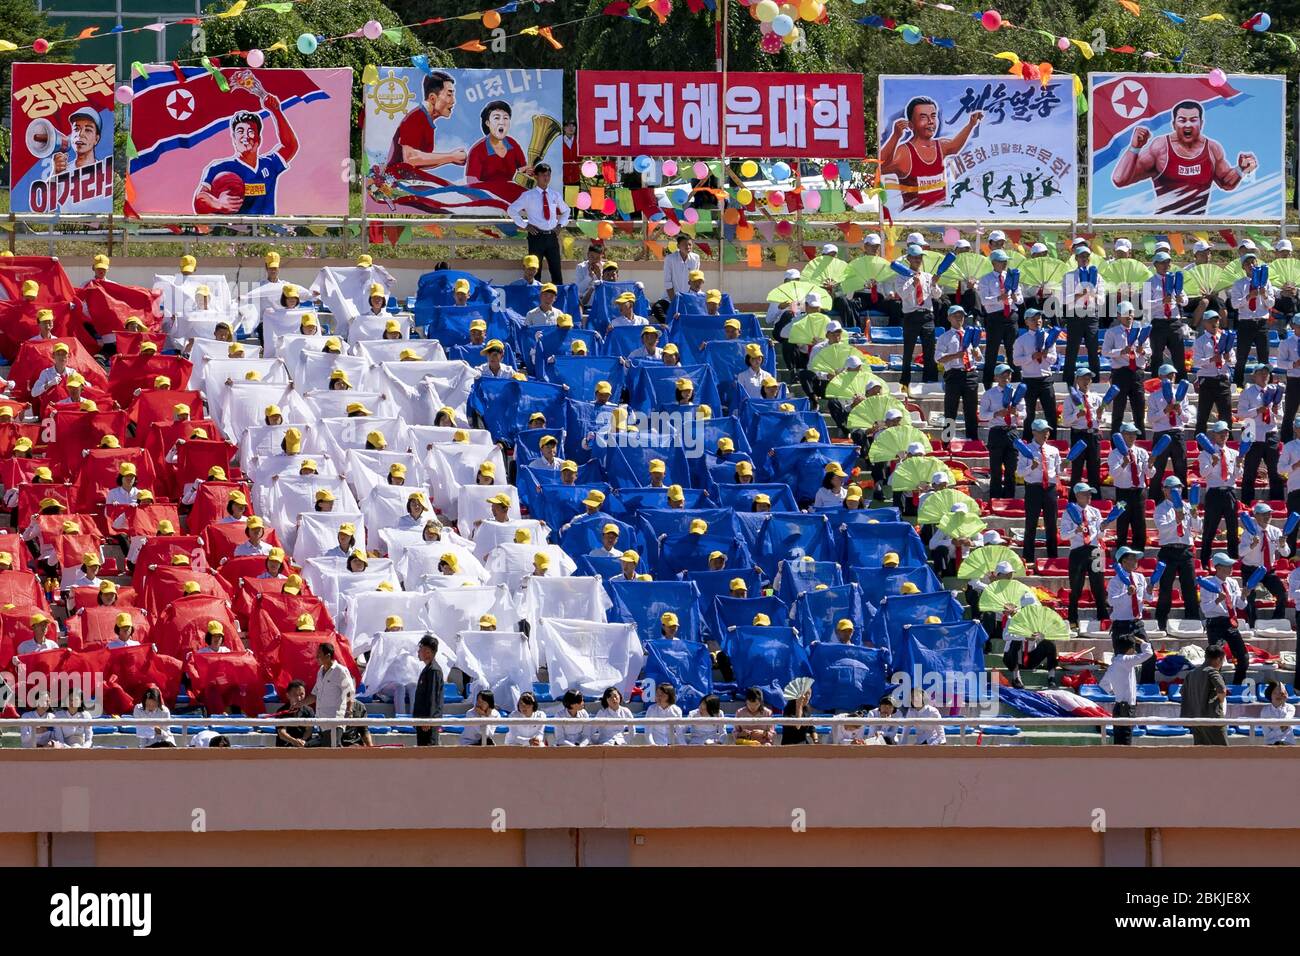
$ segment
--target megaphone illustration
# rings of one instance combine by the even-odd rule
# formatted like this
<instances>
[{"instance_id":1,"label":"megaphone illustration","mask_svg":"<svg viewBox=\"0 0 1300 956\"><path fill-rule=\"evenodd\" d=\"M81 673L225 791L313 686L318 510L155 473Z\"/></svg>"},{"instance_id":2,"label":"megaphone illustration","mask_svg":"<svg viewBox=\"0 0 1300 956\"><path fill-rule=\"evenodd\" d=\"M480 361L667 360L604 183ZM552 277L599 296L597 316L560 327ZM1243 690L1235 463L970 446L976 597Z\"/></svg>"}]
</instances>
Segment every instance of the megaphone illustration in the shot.
<instances>
[{"instance_id":1,"label":"megaphone illustration","mask_svg":"<svg viewBox=\"0 0 1300 956\"><path fill-rule=\"evenodd\" d=\"M59 151L67 151L70 139L68 135L60 133L48 119L38 118L28 126L25 139L27 148L31 155L38 159L44 159Z\"/></svg>"}]
</instances>

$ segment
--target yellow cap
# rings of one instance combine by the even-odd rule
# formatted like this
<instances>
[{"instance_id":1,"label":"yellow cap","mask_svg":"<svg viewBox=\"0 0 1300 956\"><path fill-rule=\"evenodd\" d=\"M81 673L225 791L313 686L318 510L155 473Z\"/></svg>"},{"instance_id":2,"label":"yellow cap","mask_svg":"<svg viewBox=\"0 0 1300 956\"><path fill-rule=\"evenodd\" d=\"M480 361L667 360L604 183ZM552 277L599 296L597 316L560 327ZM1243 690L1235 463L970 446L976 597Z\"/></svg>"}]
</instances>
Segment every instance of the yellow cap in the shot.
<instances>
[{"instance_id":1,"label":"yellow cap","mask_svg":"<svg viewBox=\"0 0 1300 956\"><path fill-rule=\"evenodd\" d=\"M115 628L130 627L134 626L132 617L129 612L121 612L116 616L115 623Z\"/></svg>"},{"instance_id":2,"label":"yellow cap","mask_svg":"<svg viewBox=\"0 0 1300 956\"><path fill-rule=\"evenodd\" d=\"M36 281L28 279L22 283L21 291L23 298L32 299L38 296L40 287Z\"/></svg>"},{"instance_id":3,"label":"yellow cap","mask_svg":"<svg viewBox=\"0 0 1300 956\"><path fill-rule=\"evenodd\" d=\"M68 354L70 350L68 345L66 343L60 342L54 345L52 349L52 354Z\"/></svg>"},{"instance_id":4,"label":"yellow cap","mask_svg":"<svg viewBox=\"0 0 1300 956\"><path fill-rule=\"evenodd\" d=\"M470 289L470 284L468 280L464 278L456 279L453 285L453 292L458 292L469 293Z\"/></svg>"},{"instance_id":5,"label":"yellow cap","mask_svg":"<svg viewBox=\"0 0 1300 956\"><path fill-rule=\"evenodd\" d=\"M137 502L142 503L149 503L154 501L155 499L154 493L149 489L141 488L138 492Z\"/></svg>"},{"instance_id":6,"label":"yellow cap","mask_svg":"<svg viewBox=\"0 0 1300 956\"><path fill-rule=\"evenodd\" d=\"M743 578L737 577L730 580L729 585L729 589L733 591L748 591L748 587L746 582Z\"/></svg>"},{"instance_id":7,"label":"yellow cap","mask_svg":"<svg viewBox=\"0 0 1300 956\"><path fill-rule=\"evenodd\" d=\"M476 318L471 320L469 327L469 331L486 331L487 325L486 321L480 318Z\"/></svg>"},{"instance_id":8,"label":"yellow cap","mask_svg":"<svg viewBox=\"0 0 1300 956\"><path fill-rule=\"evenodd\" d=\"M515 544L516 543L522 544L527 543L532 539L530 533L527 529L521 528L516 530L513 539Z\"/></svg>"},{"instance_id":9,"label":"yellow cap","mask_svg":"<svg viewBox=\"0 0 1300 956\"><path fill-rule=\"evenodd\" d=\"M382 433L378 431L370 431L365 438L368 445L372 445L376 450L382 450L387 447L386 439Z\"/></svg>"},{"instance_id":10,"label":"yellow cap","mask_svg":"<svg viewBox=\"0 0 1300 956\"><path fill-rule=\"evenodd\" d=\"M483 461L478 468L478 474L482 476L491 477L495 477L495 467L493 462L489 461Z\"/></svg>"},{"instance_id":11,"label":"yellow cap","mask_svg":"<svg viewBox=\"0 0 1300 956\"><path fill-rule=\"evenodd\" d=\"M759 493L754 496L753 501L756 504L771 506L771 500L769 495L765 493Z\"/></svg>"},{"instance_id":12,"label":"yellow cap","mask_svg":"<svg viewBox=\"0 0 1300 956\"><path fill-rule=\"evenodd\" d=\"M25 436L18 438L14 445L14 450L19 452L30 451L33 446L32 440Z\"/></svg>"},{"instance_id":13,"label":"yellow cap","mask_svg":"<svg viewBox=\"0 0 1300 956\"><path fill-rule=\"evenodd\" d=\"M314 500L318 502L327 501L334 501L336 496L328 489L323 488L317 490L315 494Z\"/></svg>"},{"instance_id":14,"label":"yellow cap","mask_svg":"<svg viewBox=\"0 0 1300 956\"><path fill-rule=\"evenodd\" d=\"M526 268L533 268L535 269L540 267L539 259L536 255L530 254L524 256L522 260L522 266Z\"/></svg>"},{"instance_id":15,"label":"yellow cap","mask_svg":"<svg viewBox=\"0 0 1300 956\"><path fill-rule=\"evenodd\" d=\"M92 260L93 268L98 269L108 269L111 264L111 259L105 254L101 253L95 255Z\"/></svg>"},{"instance_id":16,"label":"yellow cap","mask_svg":"<svg viewBox=\"0 0 1300 956\"><path fill-rule=\"evenodd\" d=\"M752 625L757 626L770 626L771 622L770 617L764 613L756 613L752 620Z\"/></svg>"},{"instance_id":17,"label":"yellow cap","mask_svg":"<svg viewBox=\"0 0 1300 956\"><path fill-rule=\"evenodd\" d=\"M209 287L205 284L198 285L195 290L196 295L209 296L211 295Z\"/></svg>"},{"instance_id":18,"label":"yellow cap","mask_svg":"<svg viewBox=\"0 0 1300 956\"><path fill-rule=\"evenodd\" d=\"M178 553L173 555L171 559L171 564L174 566L187 566L191 563L188 555Z\"/></svg>"},{"instance_id":19,"label":"yellow cap","mask_svg":"<svg viewBox=\"0 0 1300 956\"><path fill-rule=\"evenodd\" d=\"M301 593L302 587L302 577L294 573L287 578L283 587L283 592L296 595Z\"/></svg>"},{"instance_id":20,"label":"yellow cap","mask_svg":"<svg viewBox=\"0 0 1300 956\"><path fill-rule=\"evenodd\" d=\"M815 442L820 441L821 436L819 430L815 428L809 428L804 433L803 438L805 442Z\"/></svg>"},{"instance_id":21,"label":"yellow cap","mask_svg":"<svg viewBox=\"0 0 1300 956\"><path fill-rule=\"evenodd\" d=\"M42 499L39 504L39 509L43 511L50 508L64 509L63 504L54 498L47 497Z\"/></svg>"},{"instance_id":22,"label":"yellow cap","mask_svg":"<svg viewBox=\"0 0 1300 956\"><path fill-rule=\"evenodd\" d=\"M52 470L47 466L39 466L35 469L34 476L41 479L43 481L52 481ZM42 502L42 507L44 507L44 502Z\"/></svg>"},{"instance_id":23,"label":"yellow cap","mask_svg":"<svg viewBox=\"0 0 1300 956\"><path fill-rule=\"evenodd\" d=\"M649 463L648 468L649 474L666 474L666 465L664 461L660 459L652 459Z\"/></svg>"},{"instance_id":24,"label":"yellow cap","mask_svg":"<svg viewBox=\"0 0 1300 956\"><path fill-rule=\"evenodd\" d=\"M39 624L49 623L50 619L48 616L43 613L38 611L30 616L29 621L29 626L35 626Z\"/></svg>"},{"instance_id":25,"label":"yellow cap","mask_svg":"<svg viewBox=\"0 0 1300 956\"><path fill-rule=\"evenodd\" d=\"M824 474L840 477L845 477L846 473L841 465L837 462L833 462L826 465L824 469Z\"/></svg>"},{"instance_id":26,"label":"yellow cap","mask_svg":"<svg viewBox=\"0 0 1300 956\"><path fill-rule=\"evenodd\" d=\"M621 533L619 528L616 524L610 523L606 523L602 529L602 535L612 533L616 535Z\"/></svg>"},{"instance_id":27,"label":"yellow cap","mask_svg":"<svg viewBox=\"0 0 1300 956\"><path fill-rule=\"evenodd\" d=\"M158 344L152 341L146 341L140 344L139 352L143 355L151 355L158 352ZM242 345L240 348L242 355Z\"/></svg>"},{"instance_id":28,"label":"yellow cap","mask_svg":"<svg viewBox=\"0 0 1300 956\"><path fill-rule=\"evenodd\" d=\"M12 554L8 552L0 552L0 568L8 569L12 569L13 559Z\"/></svg>"},{"instance_id":29,"label":"yellow cap","mask_svg":"<svg viewBox=\"0 0 1300 956\"><path fill-rule=\"evenodd\" d=\"M80 526L76 522L69 520L62 521L61 530L63 534L80 534L81 532Z\"/></svg>"},{"instance_id":30,"label":"yellow cap","mask_svg":"<svg viewBox=\"0 0 1300 956\"><path fill-rule=\"evenodd\" d=\"M368 254L362 254L358 257L356 265L360 268L370 268L373 264L373 258Z\"/></svg>"},{"instance_id":31,"label":"yellow cap","mask_svg":"<svg viewBox=\"0 0 1300 956\"><path fill-rule=\"evenodd\" d=\"M678 378L675 382L675 389L683 391L693 391L694 385L692 381L688 378Z\"/></svg>"},{"instance_id":32,"label":"yellow cap","mask_svg":"<svg viewBox=\"0 0 1300 956\"><path fill-rule=\"evenodd\" d=\"M669 501L684 501L684 492L681 485L677 484L673 484L669 486L667 496Z\"/></svg>"},{"instance_id":33,"label":"yellow cap","mask_svg":"<svg viewBox=\"0 0 1300 956\"><path fill-rule=\"evenodd\" d=\"M541 570L548 568L550 564L550 560L549 556L542 552L534 553L533 561L535 567Z\"/></svg>"},{"instance_id":34,"label":"yellow cap","mask_svg":"<svg viewBox=\"0 0 1300 956\"><path fill-rule=\"evenodd\" d=\"M327 353L337 353L341 352L341 340L335 336L330 336L325 341L323 347L323 351Z\"/></svg>"},{"instance_id":35,"label":"yellow cap","mask_svg":"<svg viewBox=\"0 0 1300 956\"><path fill-rule=\"evenodd\" d=\"M227 480L227 475L224 467L217 465L210 468L206 479L214 481L223 481Z\"/></svg>"},{"instance_id":36,"label":"yellow cap","mask_svg":"<svg viewBox=\"0 0 1300 956\"><path fill-rule=\"evenodd\" d=\"M350 522L345 522L340 525L338 531L341 534L345 534L353 537L356 533L356 528L354 524Z\"/></svg>"},{"instance_id":37,"label":"yellow cap","mask_svg":"<svg viewBox=\"0 0 1300 956\"><path fill-rule=\"evenodd\" d=\"M725 559L726 555L719 550L715 550L709 554L708 558L709 562L717 559Z\"/></svg>"},{"instance_id":38,"label":"yellow cap","mask_svg":"<svg viewBox=\"0 0 1300 956\"><path fill-rule=\"evenodd\" d=\"M368 564L368 559L364 551L358 548L353 548L349 554L349 559L358 559Z\"/></svg>"},{"instance_id":39,"label":"yellow cap","mask_svg":"<svg viewBox=\"0 0 1300 956\"><path fill-rule=\"evenodd\" d=\"M330 382L340 381L350 386L351 384L348 376L346 370L342 369L335 369L330 372L329 379Z\"/></svg>"},{"instance_id":40,"label":"yellow cap","mask_svg":"<svg viewBox=\"0 0 1300 956\"><path fill-rule=\"evenodd\" d=\"M698 280L702 282L705 278L705 273L701 270L690 270L688 273L688 281L694 281Z\"/></svg>"},{"instance_id":41,"label":"yellow cap","mask_svg":"<svg viewBox=\"0 0 1300 956\"><path fill-rule=\"evenodd\" d=\"M243 491L236 489L232 489L227 496L228 503L247 506L247 497Z\"/></svg>"},{"instance_id":42,"label":"yellow cap","mask_svg":"<svg viewBox=\"0 0 1300 956\"><path fill-rule=\"evenodd\" d=\"M311 614L305 613L299 615L296 621L296 629L299 631L314 631L316 626L315 621Z\"/></svg>"},{"instance_id":43,"label":"yellow cap","mask_svg":"<svg viewBox=\"0 0 1300 956\"><path fill-rule=\"evenodd\" d=\"M385 323L385 333L401 333L401 326L397 319L388 319Z\"/></svg>"},{"instance_id":44,"label":"yellow cap","mask_svg":"<svg viewBox=\"0 0 1300 956\"><path fill-rule=\"evenodd\" d=\"M561 472L576 472L578 469L576 462L569 460L564 460L561 465Z\"/></svg>"},{"instance_id":45,"label":"yellow cap","mask_svg":"<svg viewBox=\"0 0 1300 956\"><path fill-rule=\"evenodd\" d=\"M391 628L402 629L404 626L404 622L402 617L398 615L388 615L385 620L385 628L387 629Z\"/></svg>"},{"instance_id":46,"label":"yellow cap","mask_svg":"<svg viewBox=\"0 0 1300 956\"><path fill-rule=\"evenodd\" d=\"M48 309L40 309L37 313L36 318L38 323L48 322L53 323L54 319L54 314L52 310Z\"/></svg>"},{"instance_id":47,"label":"yellow cap","mask_svg":"<svg viewBox=\"0 0 1300 956\"><path fill-rule=\"evenodd\" d=\"M717 447L717 451L720 453L728 453L733 452L735 448L733 439L728 436L723 436L718 440Z\"/></svg>"},{"instance_id":48,"label":"yellow cap","mask_svg":"<svg viewBox=\"0 0 1300 956\"><path fill-rule=\"evenodd\" d=\"M118 472L119 476L136 476L137 472L136 466L132 463L128 462L119 462Z\"/></svg>"},{"instance_id":49,"label":"yellow cap","mask_svg":"<svg viewBox=\"0 0 1300 956\"><path fill-rule=\"evenodd\" d=\"M851 500L860 500L863 496L863 492L861 487L857 485L850 485L846 492L846 499Z\"/></svg>"},{"instance_id":50,"label":"yellow cap","mask_svg":"<svg viewBox=\"0 0 1300 956\"><path fill-rule=\"evenodd\" d=\"M83 388L86 383L85 379L80 373L73 372L67 376L66 384L69 389L78 388Z\"/></svg>"},{"instance_id":51,"label":"yellow cap","mask_svg":"<svg viewBox=\"0 0 1300 956\"><path fill-rule=\"evenodd\" d=\"M404 348L399 355L399 361L419 361L421 357L417 352L409 348Z\"/></svg>"},{"instance_id":52,"label":"yellow cap","mask_svg":"<svg viewBox=\"0 0 1300 956\"><path fill-rule=\"evenodd\" d=\"M376 282L372 282L368 288L368 297L382 296L386 298L387 294L383 284Z\"/></svg>"},{"instance_id":53,"label":"yellow cap","mask_svg":"<svg viewBox=\"0 0 1300 956\"><path fill-rule=\"evenodd\" d=\"M489 504L507 507L511 504L511 499L505 494L503 493L492 496L486 500Z\"/></svg>"},{"instance_id":54,"label":"yellow cap","mask_svg":"<svg viewBox=\"0 0 1300 956\"><path fill-rule=\"evenodd\" d=\"M751 462L747 461L741 461L736 463L735 472L737 476L753 474L753 466Z\"/></svg>"},{"instance_id":55,"label":"yellow cap","mask_svg":"<svg viewBox=\"0 0 1300 956\"><path fill-rule=\"evenodd\" d=\"M897 552L886 552L882 559L882 565L886 567L894 567L899 566L900 558Z\"/></svg>"},{"instance_id":56,"label":"yellow cap","mask_svg":"<svg viewBox=\"0 0 1300 956\"><path fill-rule=\"evenodd\" d=\"M197 581L190 580L183 583L183 594L188 595L197 594L201 592L201 588Z\"/></svg>"},{"instance_id":57,"label":"yellow cap","mask_svg":"<svg viewBox=\"0 0 1300 956\"><path fill-rule=\"evenodd\" d=\"M124 324L126 331L145 331L147 328L146 324L137 316L132 315L127 318Z\"/></svg>"},{"instance_id":58,"label":"yellow cap","mask_svg":"<svg viewBox=\"0 0 1300 956\"><path fill-rule=\"evenodd\" d=\"M118 587L116 583L110 580L104 580L99 583L98 589L99 593L103 594L110 593L117 593Z\"/></svg>"},{"instance_id":59,"label":"yellow cap","mask_svg":"<svg viewBox=\"0 0 1300 956\"><path fill-rule=\"evenodd\" d=\"M157 375L153 381L153 387L157 389L170 389L172 384L170 377L163 375Z\"/></svg>"},{"instance_id":60,"label":"yellow cap","mask_svg":"<svg viewBox=\"0 0 1300 956\"><path fill-rule=\"evenodd\" d=\"M389 475L393 477L405 477L407 470L405 465L399 462L395 462L390 465L389 471Z\"/></svg>"},{"instance_id":61,"label":"yellow cap","mask_svg":"<svg viewBox=\"0 0 1300 956\"><path fill-rule=\"evenodd\" d=\"M692 534L703 534L707 532L708 528L708 524L705 520L697 518L692 520L689 527L689 532Z\"/></svg>"},{"instance_id":62,"label":"yellow cap","mask_svg":"<svg viewBox=\"0 0 1300 956\"><path fill-rule=\"evenodd\" d=\"M586 342L580 339L575 339L570 344L570 355L588 355L588 350Z\"/></svg>"},{"instance_id":63,"label":"yellow cap","mask_svg":"<svg viewBox=\"0 0 1300 956\"><path fill-rule=\"evenodd\" d=\"M282 285L282 295L286 297L292 297L301 299L301 293L298 287L291 283L286 283Z\"/></svg>"},{"instance_id":64,"label":"yellow cap","mask_svg":"<svg viewBox=\"0 0 1300 956\"><path fill-rule=\"evenodd\" d=\"M264 257L264 262L267 267L278 268L281 262L281 257L279 253L275 251L268 251Z\"/></svg>"},{"instance_id":65,"label":"yellow cap","mask_svg":"<svg viewBox=\"0 0 1300 956\"><path fill-rule=\"evenodd\" d=\"M480 354L486 355L493 351L497 351L504 352L504 346L501 340L495 338L488 341L480 351Z\"/></svg>"},{"instance_id":66,"label":"yellow cap","mask_svg":"<svg viewBox=\"0 0 1300 956\"><path fill-rule=\"evenodd\" d=\"M572 315L565 313L561 313L557 320L556 324L558 328L568 329L573 327L573 320Z\"/></svg>"},{"instance_id":67,"label":"yellow cap","mask_svg":"<svg viewBox=\"0 0 1300 956\"><path fill-rule=\"evenodd\" d=\"M479 619L479 625L480 629L489 628L495 628L497 625L497 619L493 614L485 613Z\"/></svg>"},{"instance_id":68,"label":"yellow cap","mask_svg":"<svg viewBox=\"0 0 1300 956\"><path fill-rule=\"evenodd\" d=\"M158 522L157 529L157 533L161 535L169 535L174 534L174 527L172 522L168 519L162 519Z\"/></svg>"},{"instance_id":69,"label":"yellow cap","mask_svg":"<svg viewBox=\"0 0 1300 956\"><path fill-rule=\"evenodd\" d=\"M266 526L264 521L259 515L253 515L248 517L245 526L246 530L255 530L260 529L264 530Z\"/></svg>"},{"instance_id":70,"label":"yellow cap","mask_svg":"<svg viewBox=\"0 0 1300 956\"><path fill-rule=\"evenodd\" d=\"M710 289L705 293L706 302L720 303L722 298L722 294L720 290L714 289ZM737 322L737 327L739 327L739 322Z\"/></svg>"},{"instance_id":71,"label":"yellow cap","mask_svg":"<svg viewBox=\"0 0 1300 956\"><path fill-rule=\"evenodd\" d=\"M662 625L669 626L675 626L679 624L679 620L677 616L674 612L664 612L661 616L660 620Z\"/></svg>"},{"instance_id":72,"label":"yellow cap","mask_svg":"<svg viewBox=\"0 0 1300 956\"><path fill-rule=\"evenodd\" d=\"M458 443L467 443L469 439L468 433L464 430L458 428L453 434L453 442Z\"/></svg>"},{"instance_id":73,"label":"yellow cap","mask_svg":"<svg viewBox=\"0 0 1300 956\"><path fill-rule=\"evenodd\" d=\"M549 282L542 285L539 292L544 292L557 293L557 288L555 284Z\"/></svg>"},{"instance_id":74,"label":"yellow cap","mask_svg":"<svg viewBox=\"0 0 1300 956\"><path fill-rule=\"evenodd\" d=\"M631 292L625 292L614 298L615 304L635 303L636 299L636 295Z\"/></svg>"},{"instance_id":75,"label":"yellow cap","mask_svg":"<svg viewBox=\"0 0 1300 956\"><path fill-rule=\"evenodd\" d=\"M197 261L195 257L189 254L181 256L179 265L181 274L189 274L194 272L197 266Z\"/></svg>"},{"instance_id":76,"label":"yellow cap","mask_svg":"<svg viewBox=\"0 0 1300 956\"><path fill-rule=\"evenodd\" d=\"M835 628L837 631L842 630L852 630L854 626L853 622L848 619L840 619L836 624Z\"/></svg>"}]
</instances>

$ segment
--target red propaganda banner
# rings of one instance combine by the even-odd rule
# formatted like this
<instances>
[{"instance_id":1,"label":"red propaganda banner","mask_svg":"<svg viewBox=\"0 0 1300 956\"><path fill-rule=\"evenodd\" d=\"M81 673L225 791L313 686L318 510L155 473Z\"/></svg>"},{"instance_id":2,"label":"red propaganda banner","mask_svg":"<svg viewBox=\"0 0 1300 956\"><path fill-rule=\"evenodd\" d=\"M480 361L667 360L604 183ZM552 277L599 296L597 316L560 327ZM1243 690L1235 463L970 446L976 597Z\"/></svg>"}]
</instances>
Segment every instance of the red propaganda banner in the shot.
<instances>
[{"instance_id":1,"label":"red propaganda banner","mask_svg":"<svg viewBox=\"0 0 1300 956\"><path fill-rule=\"evenodd\" d=\"M865 155L862 76L858 74L728 73L724 107L720 121L721 77L718 73L668 72L577 71L577 98L579 117L578 153L587 156L620 156L721 157L724 145L728 157L859 158Z\"/></svg>"},{"instance_id":2,"label":"red propaganda banner","mask_svg":"<svg viewBox=\"0 0 1300 956\"><path fill-rule=\"evenodd\" d=\"M11 113L12 117L11 210L22 213L111 213L113 208L114 100L115 66L54 63L16 63L12 65Z\"/></svg>"}]
</instances>

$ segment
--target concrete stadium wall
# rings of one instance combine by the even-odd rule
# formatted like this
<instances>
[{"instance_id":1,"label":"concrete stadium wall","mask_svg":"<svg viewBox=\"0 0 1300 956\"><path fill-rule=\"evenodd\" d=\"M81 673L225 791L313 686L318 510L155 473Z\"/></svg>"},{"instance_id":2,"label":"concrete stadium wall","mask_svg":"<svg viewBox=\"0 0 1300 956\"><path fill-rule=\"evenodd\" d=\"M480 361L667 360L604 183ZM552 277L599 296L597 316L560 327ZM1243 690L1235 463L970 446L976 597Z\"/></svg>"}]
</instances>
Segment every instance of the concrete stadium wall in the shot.
<instances>
[{"instance_id":1,"label":"concrete stadium wall","mask_svg":"<svg viewBox=\"0 0 1300 956\"><path fill-rule=\"evenodd\" d=\"M1291 752L1270 749L989 748L982 751L826 748L755 751L747 748L526 750L387 749L294 753L275 751L6 751L0 754L0 865L176 863L221 866L296 863L547 865L833 864L848 865L1207 865L1300 852L1300 831L1291 797L1300 783L1300 763ZM1227 814L1203 787L1208 776L1269 782L1252 790L1249 813Z\"/></svg>"}]
</instances>

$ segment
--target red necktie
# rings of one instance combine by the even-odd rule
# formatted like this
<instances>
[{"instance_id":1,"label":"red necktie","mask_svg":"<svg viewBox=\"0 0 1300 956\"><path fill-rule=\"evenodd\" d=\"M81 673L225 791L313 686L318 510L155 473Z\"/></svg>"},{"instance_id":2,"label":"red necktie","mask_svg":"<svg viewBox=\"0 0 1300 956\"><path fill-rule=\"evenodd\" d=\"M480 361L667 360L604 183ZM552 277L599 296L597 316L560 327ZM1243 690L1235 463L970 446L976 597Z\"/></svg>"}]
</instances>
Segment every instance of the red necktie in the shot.
<instances>
[{"instance_id":1,"label":"red necktie","mask_svg":"<svg viewBox=\"0 0 1300 956\"><path fill-rule=\"evenodd\" d=\"M999 291L1000 297L1004 297L1003 308L1004 317L1009 317L1011 309L1009 301L1005 301L1005 286L1004 273L999 272L998 277Z\"/></svg>"},{"instance_id":2,"label":"red necktie","mask_svg":"<svg viewBox=\"0 0 1300 956\"><path fill-rule=\"evenodd\" d=\"M1134 353L1130 355L1128 361L1130 370L1136 370L1136 350L1134 350ZM1127 330L1125 330L1125 335L1127 335ZM1166 309L1167 312L1167 306Z\"/></svg>"},{"instance_id":3,"label":"red necktie","mask_svg":"<svg viewBox=\"0 0 1300 956\"><path fill-rule=\"evenodd\" d=\"M870 286L870 299L873 305L875 304L878 298L877 282L873 280Z\"/></svg>"},{"instance_id":4,"label":"red necktie","mask_svg":"<svg viewBox=\"0 0 1300 956\"><path fill-rule=\"evenodd\" d=\"M1175 509L1176 517L1176 533L1180 541L1184 534L1184 526L1182 518L1182 513L1181 509Z\"/></svg>"},{"instance_id":5,"label":"red necktie","mask_svg":"<svg viewBox=\"0 0 1300 956\"><path fill-rule=\"evenodd\" d=\"M1164 314L1166 319L1169 319L1171 316L1171 303L1170 299L1167 295L1164 300Z\"/></svg>"},{"instance_id":6,"label":"red necktie","mask_svg":"<svg viewBox=\"0 0 1300 956\"><path fill-rule=\"evenodd\" d=\"M1042 472L1042 486L1045 490L1048 486L1049 478L1047 458L1045 451L1045 447L1040 447L1040 457Z\"/></svg>"},{"instance_id":7,"label":"red necktie","mask_svg":"<svg viewBox=\"0 0 1300 956\"><path fill-rule=\"evenodd\" d=\"M1227 459L1227 451L1226 446L1221 449L1220 455L1221 459L1221 478L1226 482L1229 477Z\"/></svg>"},{"instance_id":8,"label":"red necktie","mask_svg":"<svg viewBox=\"0 0 1300 956\"><path fill-rule=\"evenodd\" d=\"M1226 611L1227 611L1230 627L1235 629L1237 626L1237 618L1235 604L1231 596L1228 592L1225 586L1222 592Z\"/></svg>"},{"instance_id":9,"label":"red necktie","mask_svg":"<svg viewBox=\"0 0 1300 956\"><path fill-rule=\"evenodd\" d=\"M962 354L963 368L968 371L971 370L972 366L969 350L963 347ZM961 330L958 330L959 336L959 342L961 339Z\"/></svg>"},{"instance_id":10,"label":"red necktie","mask_svg":"<svg viewBox=\"0 0 1300 956\"><path fill-rule=\"evenodd\" d=\"M1135 454L1130 451L1129 460L1130 474L1133 488L1140 488L1139 479L1139 473Z\"/></svg>"},{"instance_id":11,"label":"red necktie","mask_svg":"<svg viewBox=\"0 0 1300 956\"><path fill-rule=\"evenodd\" d=\"M1093 427L1093 421L1090 404L1086 392L1081 396L1083 403L1083 408L1085 413L1086 429L1090 431Z\"/></svg>"},{"instance_id":12,"label":"red necktie","mask_svg":"<svg viewBox=\"0 0 1300 956\"><path fill-rule=\"evenodd\" d=\"M543 220L548 223L551 215L548 193L546 190L542 190L542 212Z\"/></svg>"},{"instance_id":13,"label":"red necktie","mask_svg":"<svg viewBox=\"0 0 1300 956\"><path fill-rule=\"evenodd\" d=\"M1137 593L1130 594L1133 617L1135 620L1140 619L1141 615L1140 610L1140 603Z\"/></svg>"},{"instance_id":14,"label":"red necktie","mask_svg":"<svg viewBox=\"0 0 1300 956\"><path fill-rule=\"evenodd\" d=\"M1261 398L1262 402L1261 407L1261 420L1266 424L1271 424L1271 407L1264 398L1262 391L1261 393Z\"/></svg>"},{"instance_id":15,"label":"red necktie","mask_svg":"<svg viewBox=\"0 0 1300 956\"><path fill-rule=\"evenodd\" d=\"M1092 544L1092 532L1089 517L1086 508L1083 513L1083 537L1085 546Z\"/></svg>"},{"instance_id":16,"label":"red necktie","mask_svg":"<svg viewBox=\"0 0 1300 956\"><path fill-rule=\"evenodd\" d=\"M919 274L914 277L915 289L915 301L917 305L923 304L924 300L922 293L922 284L920 275Z\"/></svg>"},{"instance_id":17,"label":"red necktie","mask_svg":"<svg viewBox=\"0 0 1300 956\"><path fill-rule=\"evenodd\" d=\"M1263 566L1271 572L1272 566L1269 541L1269 537L1266 529L1261 529L1263 550Z\"/></svg>"},{"instance_id":18,"label":"red necktie","mask_svg":"<svg viewBox=\"0 0 1300 956\"><path fill-rule=\"evenodd\" d=\"M1219 349L1219 342L1220 334L1216 333L1212 336L1212 341L1215 352L1216 368L1223 368L1223 356Z\"/></svg>"},{"instance_id":19,"label":"red necktie","mask_svg":"<svg viewBox=\"0 0 1300 956\"><path fill-rule=\"evenodd\" d=\"M1167 407L1167 411L1170 424L1174 427L1178 426L1179 403L1175 402L1171 402Z\"/></svg>"},{"instance_id":20,"label":"red necktie","mask_svg":"<svg viewBox=\"0 0 1300 956\"><path fill-rule=\"evenodd\" d=\"M963 558L963 553L960 545L955 545L954 571L959 571L960 569Z\"/></svg>"}]
</instances>

